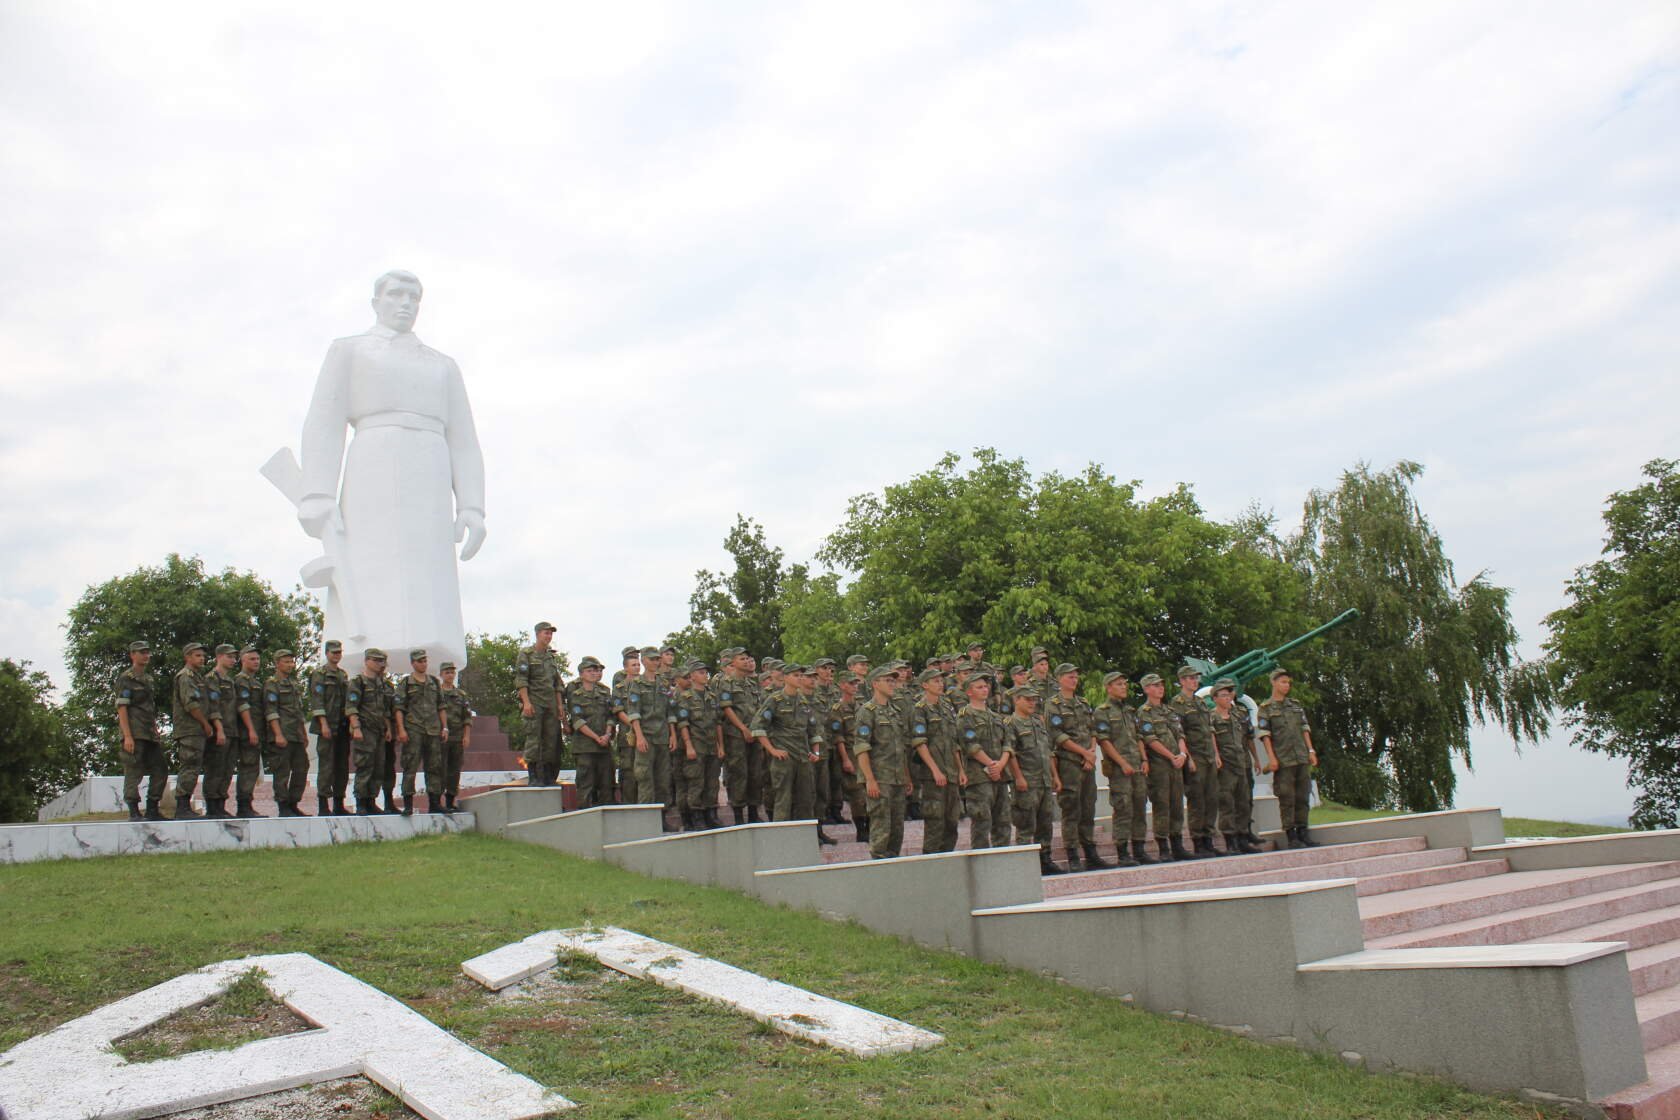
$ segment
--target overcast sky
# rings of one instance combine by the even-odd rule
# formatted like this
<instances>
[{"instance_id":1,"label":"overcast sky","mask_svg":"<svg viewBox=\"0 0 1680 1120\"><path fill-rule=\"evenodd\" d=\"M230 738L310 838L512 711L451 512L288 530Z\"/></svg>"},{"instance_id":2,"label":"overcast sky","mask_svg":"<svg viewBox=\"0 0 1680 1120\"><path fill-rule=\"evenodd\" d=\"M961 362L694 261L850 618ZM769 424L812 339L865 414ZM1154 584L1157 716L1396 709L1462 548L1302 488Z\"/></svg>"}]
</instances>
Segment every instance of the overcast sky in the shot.
<instances>
[{"instance_id":1,"label":"overcast sky","mask_svg":"<svg viewBox=\"0 0 1680 1120\"><path fill-rule=\"evenodd\" d=\"M180 551L292 586L315 549L256 468L277 446L294 445L328 340L366 328L370 281L390 266L414 269L427 285L417 334L462 365L487 458L489 543L461 574L469 629L512 630L551 616L573 657L657 638L684 622L695 569L722 564L721 541L737 510L757 518L791 559L807 559L854 495L910 476L948 450L993 446L1041 471L1098 462L1153 494L1184 480L1217 517L1259 501L1294 526L1305 494L1355 462L1422 461L1421 498L1465 580L1482 568L1507 586L1530 654L1571 570L1599 552L1602 502L1652 457L1680 455L1680 5L1653 3L1383 5L1377 20L1360 5L952 3L404 5L131 5L0 2L0 651L62 675L63 613L88 585ZM1624 768L1553 742L1522 754L1488 731L1459 802L1582 819L1625 815Z\"/></svg>"}]
</instances>

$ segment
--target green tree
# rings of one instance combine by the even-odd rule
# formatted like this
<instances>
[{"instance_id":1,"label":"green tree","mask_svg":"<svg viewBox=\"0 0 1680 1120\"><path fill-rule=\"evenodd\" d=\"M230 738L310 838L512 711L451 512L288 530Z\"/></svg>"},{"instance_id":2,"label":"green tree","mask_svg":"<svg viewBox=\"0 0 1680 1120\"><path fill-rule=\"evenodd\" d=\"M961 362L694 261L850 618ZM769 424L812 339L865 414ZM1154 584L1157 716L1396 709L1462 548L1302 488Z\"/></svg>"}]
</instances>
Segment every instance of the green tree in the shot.
<instances>
[{"instance_id":1,"label":"green tree","mask_svg":"<svg viewBox=\"0 0 1680 1120\"><path fill-rule=\"evenodd\" d=\"M1492 583L1482 571L1460 586L1441 540L1418 505L1412 486L1424 468L1402 461L1388 471L1373 472L1363 463L1344 473L1337 489L1312 491L1305 504L1302 529L1290 543L1290 554L1306 577L1308 614L1323 619L1352 606L1362 612L1359 624L1332 632L1321 645L1304 650L1300 660L1322 766L1320 779L1328 796L1364 807L1394 805L1416 811L1434 811L1453 804L1453 757L1471 763L1471 725L1496 722L1518 741L1533 741L1546 732L1552 692L1543 665L1523 662L1514 654L1519 638L1509 615L1509 590Z\"/></svg>"},{"instance_id":2,"label":"green tree","mask_svg":"<svg viewBox=\"0 0 1680 1120\"><path fill-rule=\"evenodd\" d=\"M208 574L201 559L171 553L159 567L142 567L89 588L69 611L65 658L72 682L64 707L66 724L91 769L111 773L119 771L117 725L110 690L114 674L128 663L127 645L136 638L149 641L154 651L150 672L159 680L159 694L167 697L167 682L182 665L181 649L187 642L244 644L253 642L266 652L289 647L304 661L312 660L320 644L321 613L313 597L302 591L282 596L254 573L225 569L217 574ZM169 709L160 703L160 717L167 728Z\"/></svg>"},{"instance_id":3,"label":"green tree","mask_svg":"<svg viewBox=\"0 0 1680 1120\"><path fill-rule=\"evenodd\" d=\"M782 583L779 598L780 615L785 653L788 657L808 664L818 658L828 656L841 660L851 653L861 651L855 640L845 598L839 587L839 576L833 571L813 576L806 565L796 564L790 567Z\"/></svg>"},{"instance_id":4,"label":"green tree","mask_svg":"<svg viewBox=\"0 0 1680 1120\"><path fill-rule=\"evenodd\" d=\"M34 821L38 807L82 779L82 761L64 725L58 708L51 702L52 684L44 673L30 669L30 663L0 659L0 822Z\"/></svg>"},{"instance_id":5,"label":"green tree","mask_svg":"<svg viewBox=\"0 0 1680 1120\"><path fill-rule=\"evenodd\" d=\"M1568 605L1548 616L1550 668L1577 747L1629 760L1629 783L1638 789L1631 822L1638 828L1674 828L1680 821L1680 463L1658 459L1643 466L1648 483L1611 495L1604 514L1606 537L1602 559L1578 569L1567 585Z\"/></svg>"},{"instance_id":6,"label":"green tree","mask_svg":"<svg viewBox=\"0 0 1680 1120\"><path fill-rule=\"evenodd\" d=\"M719 649L742 645L760 659L784 656L779 594L784 576L782 550L769 545L761 525L739 514L735 524L726 537L724 547L734 560L733 570L723 572L701 571L696 574L696 587L690 598L690 625L667 636L670 643L686 654L714 663Z\"/></svg>"},{"instance_id":7,"label":"green tree","mask_svg":"<svg viewBox=\"0 0 1680 1120\"><path fill-rule=\"evenodd\" d=\"M515 678L515 664L519 651L533 642L530 637L512 633L494 634L483 632L466 636L467 664L458 678L476 714L497 717L503 731L509 735L517 748L521 742L521 715ZM558 658L562 671L570 671L569 657L563 652L558 652Z\"/></svg>"}]
</instances>

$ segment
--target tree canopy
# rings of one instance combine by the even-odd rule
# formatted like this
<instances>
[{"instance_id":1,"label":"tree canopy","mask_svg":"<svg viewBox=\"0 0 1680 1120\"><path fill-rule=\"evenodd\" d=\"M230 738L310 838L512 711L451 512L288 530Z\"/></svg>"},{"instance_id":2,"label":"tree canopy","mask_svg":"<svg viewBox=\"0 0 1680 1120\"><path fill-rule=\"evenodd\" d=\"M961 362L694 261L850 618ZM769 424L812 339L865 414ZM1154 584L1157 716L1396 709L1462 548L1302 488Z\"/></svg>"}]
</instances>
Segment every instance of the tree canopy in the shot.
<instances>
[{"instance_id":1,"label":"tree canopy","mask_svg":"<svg viewBox=\"0 0 1680 1120\"><path fill-rule=\"evenodd\" d=\"M37 808L81 779L82 764L51 697L52 685L46 674L30 669L30 663L0 659L0 822L35 821Z\"/></svg>"},{"instance_id":2,"label":"tree canopy","mask_svg":"<svg viewBox=\"0 0 1680 1120\"><path fill-rule=\"evenodd\" d=\"M1629 760L1629 783L1638 790L1631 822L1640 828L1672 828L1680 824L1680 463L1658 459L1644 465L1645 484L1610 495L1604 514L1606 536L1601 559L1578 569L1566 586L1567 605L1547 617L1549 665L1577 747Z\"/></svg>"},{"instance_id":3,"label":"tree canopy","mask_svg":"<svg viewBox=\"0 0 1680 1120\"><path fill-rule=\"evenodd\" d=\"M503 730L517 739L522 720L515 679L515 667L519 651L533 642L530 637L513 633L491 634L480 632L466 637L467 664L459 676L459 685L466 693L476 714L497 717ZM558 652L558 661L563 672L569 670L569 660L565 652Z\"/></svg>"}]
</instances>

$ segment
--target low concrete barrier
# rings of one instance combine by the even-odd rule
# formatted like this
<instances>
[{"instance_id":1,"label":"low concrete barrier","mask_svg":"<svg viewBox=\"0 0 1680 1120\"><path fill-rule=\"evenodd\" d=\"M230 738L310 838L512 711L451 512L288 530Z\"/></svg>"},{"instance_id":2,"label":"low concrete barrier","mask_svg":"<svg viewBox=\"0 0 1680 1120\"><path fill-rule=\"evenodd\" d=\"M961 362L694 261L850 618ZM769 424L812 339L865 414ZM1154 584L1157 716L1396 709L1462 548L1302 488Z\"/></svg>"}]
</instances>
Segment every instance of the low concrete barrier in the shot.
<instances>
[{"instance_id":1,"label":"low concrete barrier","mask_svg":"<svg viewBox=\"0 0 1680 1120\"><path fill-rule=\"evenodd\" d=\"M604 846L603 855L609 862L644 874L734 889L750 895L760 894L755 874L760 871L811 866L821 864L817 822L813 820L750 824L712 830L662 835Z\"/></svg>"},{"instance_id":2,"label":"low concrete barrier","mask_svg":"<svg viewBox=\"0 0 1680 1120\"><path fill-rule=\"evenodd\" d=\"M816 911L841 920L852 919L876 931L902 936L934 948L948 948L970 955L976 954L975 910L1043 900L1038 851L1036 844L757 872L758 897Z\"/></svg>"},{"instance_id":3,"label":"low concrete barrier","mask_svg":"<svg viewBox=\"0 0 1680 1120\"><path fill-rule=\"evenodd\" d=\"M1508 1091L1525 1087L1589 1102L1645 1080L1647 1073L1623 943L1513 945L1365 951L1306 964L1299 969L1303 1016L1312 1034L1296 1033L1304 1044L1372 1055L1372 1067L1430 1071L1477 1088Z\"/></svg>"},{"instance_id":4,"label":"low concrete barrier","mask_svg":"<svg viewBox=\"0 0 1680 1120\"><path fill-rule=\"evenodd\" d=\"M663 826L663 809L660 805L609 805L511 822L504 831L507 838L541 845L584 858L602 860L605 846L661 836Z\"/></svg>"},{"instance_id":5,"label":"low concrete barrier","mask_svg":"<svg viewBox=\"0 0 1680 1120\"><path fill-rule=\"evenodd\" d=\"M0 825L0 865L64 858L325 846L356 842L406 839L422 835L462 832L475 826L471 815L422 813L407 817L394 815L224 819L152 822L105 821L55 824Z\"/></svg>"},{"instance_id":6,"label":"low concrete barrier","mask_svg":"<svg viewBox=\"0 0 1680 1120\"><path fill-rule=\"evenodd\" d=\"M561 812L564 807L562 790L557 786L539 787L514 786L464 798L460 805L474 813L479 831L504 836L510 823Z\"/></svg>"},{"instance_id":7,"label":"low concrete barrier","mask_svg":"<svg viewBox=\"0 0 1680 1120\"><path fill-rule=\"evenodd\" d=\"M1058 976L1082 988L1131 998L1140 1006L1161 1012L1189 1012L1218 1024L1246 1026L1263 1035L1296 1034L1298 1011L1295 970L1302 963L1361 949L1362 942L1354 880L1329 881L1062 900L979 910L976 917L980 958Z\"/></svg>"},{"instance_id":8,"label":"low concrete barrier","mask_svg":"<svg viewBox=\"0 0 1680 1120\"><path fill-rule=\"evenodd\" d=\"M1512 871L1528 871L1615 864L1680 860L1680 830L1655 831L1611 834L1596 836L1495 844L1474 849L1469 853L1472 860L1507 859Z\"/></svg>"},{"instance_id":9,"label":"low concrete barrier","mask_svg":"<svg viewBox=\"0 0 1680 1120\"><path fill-rule=\"evenodd\" d=\"M1498 808L1472 808L1408 814L1363 820L1308 826L1311 839L1327 844L1424 837L1430 849L1460 847L1469 848L1501 844L1504 840L1502 816ZM1263 838L1282 842L1281 832L1261 832Z\"/></svg>"}]
</instances>

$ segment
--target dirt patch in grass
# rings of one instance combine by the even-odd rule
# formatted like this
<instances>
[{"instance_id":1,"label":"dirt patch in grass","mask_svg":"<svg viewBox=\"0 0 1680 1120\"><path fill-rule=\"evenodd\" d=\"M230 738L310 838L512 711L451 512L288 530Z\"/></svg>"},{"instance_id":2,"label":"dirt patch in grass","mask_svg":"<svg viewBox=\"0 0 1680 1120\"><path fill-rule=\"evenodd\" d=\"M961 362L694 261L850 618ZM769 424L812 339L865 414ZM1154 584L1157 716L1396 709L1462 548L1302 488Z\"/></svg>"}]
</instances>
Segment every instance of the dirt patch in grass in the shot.
<instances>
[{"instance_id":1,"label":"dirt patch in grass","mask_svg":"<svg viewBox=\"0 0 1680 1120\"><path fill-rule=\"evenodd\" d=\"M196 1051L234 1048L256 1039L286 1035L315 1028L278 1001L264 987L260 973L254 969L242 974L226 992L210 1001L172 1015L136 1033L116 1041L114 1049L129 1061L144 1062L174 1057Z\"/></svg>"},{"instance_id":2,"label":"dirt patch in grass","mask_svg":"<svg viewBox=\"0 0 1680 1120\"><path fill-rule=\"evenodd\" d=\"M419 1116L398 1099L367 1079L358 1077L332 1081L176 1114L179 1120L402 1120Z\"/></svg>"}]
</instances>

